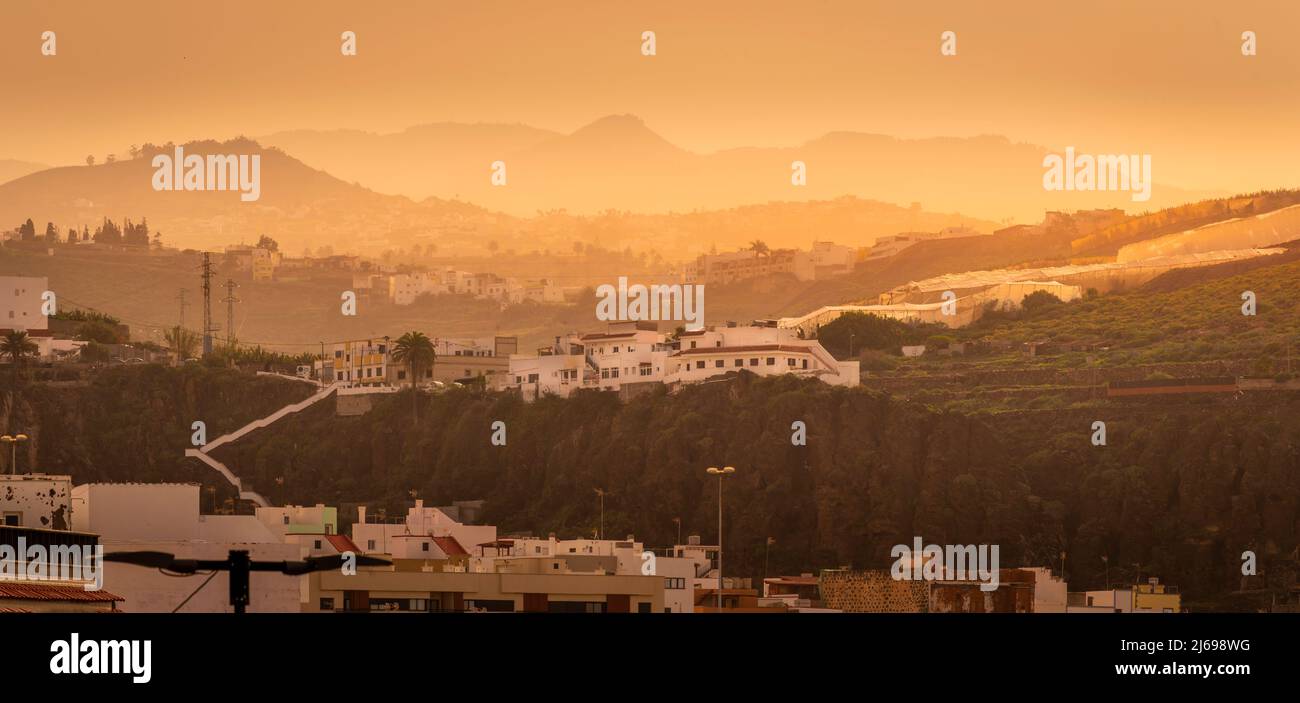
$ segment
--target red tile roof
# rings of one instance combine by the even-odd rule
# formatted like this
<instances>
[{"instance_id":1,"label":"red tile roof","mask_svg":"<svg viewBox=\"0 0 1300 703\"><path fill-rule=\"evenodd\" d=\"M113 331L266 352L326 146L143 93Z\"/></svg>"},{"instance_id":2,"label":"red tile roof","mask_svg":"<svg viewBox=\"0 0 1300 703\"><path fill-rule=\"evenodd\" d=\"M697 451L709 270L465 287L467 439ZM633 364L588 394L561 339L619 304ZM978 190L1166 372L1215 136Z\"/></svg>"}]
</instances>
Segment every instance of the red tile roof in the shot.
<instances>
[{"instance_id":1,"label":"red tile roof","mask_svg":"<svg viewBox=\"0 0 1300 703\"><path fill-rule=\"evenodd\" d=\"M0 598L24 600L103 602L124 601L125 598L106 591L88 591L78 586L67 586L25 581L0 581Z\"/></svg>"},{"instance_id":2,"label":"red tile roof","mask_svg":"<svg viewBox=\"0 0 1300 703\"><path fill-rule=\"evenodd\" d=\"M434 536L433 539L440 549L449 556L469 555L469 554L459 543L453 536L438 537Z\"/></svg>"},{"instance_id":3,"label":"red tile roof","mask_svg":"<svg viewBox=\"0 0 1300 703\"><path fill-rule=\"evenodd\" d=\"M334 548L340 553L347 552L352 552L355 554L363 553L347 536L339 534L328 534L324 536Z\"/></svg>"}]
</instances>

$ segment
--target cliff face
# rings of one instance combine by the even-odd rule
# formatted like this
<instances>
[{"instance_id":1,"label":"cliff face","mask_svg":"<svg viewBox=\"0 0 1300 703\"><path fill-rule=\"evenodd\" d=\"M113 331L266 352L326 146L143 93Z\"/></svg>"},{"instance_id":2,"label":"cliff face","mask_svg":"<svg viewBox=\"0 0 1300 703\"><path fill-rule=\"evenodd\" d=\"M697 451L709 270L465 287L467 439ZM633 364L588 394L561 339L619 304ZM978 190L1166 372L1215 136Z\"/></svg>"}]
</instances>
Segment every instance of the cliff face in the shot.
<instances>
[{"instance_id":1,"label":"cliff face","mask_svg":"<svg viewBox=\"0 0 1300 703\"><path fill-rule=\"evenodd\" d=\"M999 544L1002 566L1058 565L1064 551L1072 590L1103 587L1107 565L1112 583L1156 574L1192 599L1218 596L1240 587L1242 551L1255 550L1262 572L1282 573L1292 563L1300 520L1300 396L1281 392L1202 400L1125 401L1081 409L1013 412L975 417L940 412L863 389L840 389L794 380L745 377L689 388L674 396L657 393L622 404L613 395L592 393L525 404L510 396L456 390L420 399L416 424L409 394L384 397L363 417L336 417L328 401L216 451L215 455L272 500L386 508L390 515L404 513L412 491L431 504L486 498L485 522L510 530L590 535L600 522L596 487L613 493L605 499L605 534L662 545L675 541L679 516L683 535L700 534L706 544L716 540L717 480L703 472L707 466L735 465L737 472L725 479L724 510L729 572L761 576L767 537L773 537L768 574L837 566L888 567L890 548L919 536L928 544ZM140 367L108 371L83 389L28 386L4 406L6 426L35 426L34 458L42 471L73 474L74 481L199 481L224 488L213 473L182 457L194 418L207 421L209 440L311 393L305 385L223 371ZM1107 446L1090 443L1094 420L1107 422ZM506 446L491 443L494 421L506 423ZM791 443L796 420L807 428L806 446Z\"/></svg>"},{"instance_id":2,"label":"cliff face","mask_svg":"<svg viewBox=\"0 0 1300 703\"><path fill-rule=\"evenodd\" d=\"M195 367L171 368L153 365L108 368L86 383L45 383L22 381L0 391L0 427L31 435L18 464L21 471L70 474L76 484L99 481L211 481L195 461L183 459L184 449L191 448L192 422L204 422L208 441L310 394L312 389L304 384L231 371Z\"/></svg>"}]
</instances>

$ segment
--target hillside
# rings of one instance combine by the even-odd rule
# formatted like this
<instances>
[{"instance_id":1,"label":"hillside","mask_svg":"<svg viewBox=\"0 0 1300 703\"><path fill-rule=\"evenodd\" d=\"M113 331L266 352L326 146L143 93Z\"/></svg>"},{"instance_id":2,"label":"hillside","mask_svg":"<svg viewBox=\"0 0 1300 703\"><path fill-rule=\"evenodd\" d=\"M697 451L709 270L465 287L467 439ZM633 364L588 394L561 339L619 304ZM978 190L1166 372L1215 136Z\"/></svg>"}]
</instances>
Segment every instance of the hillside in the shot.
<instances>
[{"instance_id":1,"label":"hillside","mask_svg":"<svg viewBox=\"0 0 1300 703\"><path fill-rule=\"evenodd\" d=\"M311 168L279 150L265 149L250 140L234 140L226 142L193 142L182 145L187 154L257 154L261 156L260 199L250 202L241 201L238 191L154 191L151 183L155 172L150 160L155 153L172 154L171 147L147 147L135 158L89 166L69 166L46 169L0 185L0 222L21 222L29 217L54 223L64 232L68 227L88 225L93 229L103 218L147 217L152 231L160 231L167 240L188 248L217 247L239 240L256 241L260 233L271 233L295 255L305 247L331 246L345 251L374 246L385 247L440 228L493 219L482 209L462 203L432 199L417 204L404 197L382 195Z\"/></svg>"},{"instance_id":2,"label":"hillside","mask_svg":"<svg viewBox=\"0 0 1300 703\"><path fill-rule=\"evenodd\" d=\"M434 505L457 499L487 499L485 520L505 530L588 535L598 522L593 486L615 492L606 505L605 529L663 546L676 537L672 518L681 516L686 533L712 539L717 497L703 466L724 464L739 467L727 486L727 539L737 574L760 576L765 538L775 536L770 572L789 573L842 565L887 567L890 547L918 535L937 543L999 543L1003 565L1056 564L1061 550L1070 554L1071 585L1101 587L1103 554L1110 558L1112 579L1133 564L1180 587L1191 602L1219 597L1236 587L1241 549L1258 549L1263 570L1283 564L1297 544L1300 472L1290 448L1300 437L1300 399L1294 393L1210 403L1126 403L1080 410L1022 411L985 419L929 409L864 389L838 389L788 378L760 380L744 373L733 382L692 387L675 396L650 395L622 405L612 394L587 393L525 405L511 396L458 391L421 399L418 427L413 427L409 394L385 398L366 416L339 418L325 402L216 453L244 479L287 502L342 504L346 517L353 500L395 515L409 504L411 490ZM23 387L6 405L4 421L35 429L29 458L47 472L71 473L75 480L183 480L218 485L220 500L230 492L213 474L180 457L193 418L208 419L210 436L295 397L296 385L218 371L139 367L114 369L81 388ZM1100 416L1109 422L1109 445L1101 449L1088 444L1090 422ZM798 418L810 428L807 447L790 446L790 423ZM493 420L508 424L508 446L494 448L488 440Z\"/></svg>"},{"instance_id":3,"label":"hillside","mask_svg":"<svg viewBox=\"0 0 1300 703\"><path fill-rule=\"evenodd\" d=\"M1041 186L1044 147L1014 142L1000 136L910 139L854 132L833 132L790 146L733 148L711 153L690 152L670 143L635 115L609 115L564 135L517 125L431 125L386 135L354 132L304 131L266 136L267 144L280 146L307 163L379 191L419 198L430 196L462 198L488 208L523 216L555 208L588 215L609 209L648 213L726 208L773 200L825 200L850 195L904 205L919 201L933 211L956 212L987 220L1037 221L1044 211L1119 207L1136 213L1213 195L1156 182L1150 202L1134 203L1127 193L1047 192ZM508 164L509 186L491 186L489 164L499 160ZM807 186L791 186L791 162L798 160L808 164Z\"/></svg>"},{"instance_id":4,"label":"hillside","mask_svg":"<svg viewBox=\"0 0 1300 703\"><path fill-rule=\"evenodd\" d=\"M1257 363L1260 375L1272 375L1284 360L1288 347L1300 339L1300 305L1293 294L1300 286L1300 264L1293 253L1263 258L1259 264L1225 276L1185 274L1152 282L1150 289L1086 298L1071 303L1050 305L1019 315L990 315L955 334L959 339L992 339L1015 343L1035 341L1093 345L1101 349L1088 353L1102 366L1157 362L1245 360ZM1241 313L1243 291L1255 292L1258 314L1249 317ZM1047 363L1083 365L1085 355L1078 351ZM1177 280L1191 285L1177 286Z\"/></svg>"}]
</instances>

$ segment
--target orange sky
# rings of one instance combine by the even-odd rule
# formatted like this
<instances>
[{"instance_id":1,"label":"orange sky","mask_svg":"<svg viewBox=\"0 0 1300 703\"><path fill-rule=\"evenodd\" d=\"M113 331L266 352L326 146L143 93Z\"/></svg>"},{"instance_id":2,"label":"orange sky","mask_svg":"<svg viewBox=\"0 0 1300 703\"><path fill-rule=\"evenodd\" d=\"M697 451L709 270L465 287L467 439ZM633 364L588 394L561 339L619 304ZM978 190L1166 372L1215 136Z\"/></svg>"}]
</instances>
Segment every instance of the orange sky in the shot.
<instances>
[{"instance_id":1,"label":"orange sky","mask_svg":"<svg viewBox=\"0 0 1300 703\"><path fill-rule=\"evenodd\" d=\"M910 137L993 133L1054 148L1155 155L1155 178L1168 184L1238 191L1300 184L1300 46L1288 32L1300 31L1300 2L1246 0L1044 2L1040 0L888 2L847 1L671 0L354 2L237 0L206 5L170 1L76 2L65 0L6 0L0 8L0 83L7 98L0 122L0 157L66 164L142 142L265 134L283 129L350 127L384 132L433 121L519 122L567 132L608 113L634 113L670 141L692 150L795 144L835 129ZM341 57L338 35L347 28L359 34L359 57ZM946 29L958 32L958 57L939 56L939 34ZM1247 28L1259 33L1259 56L1242 57L1239 36ZM640 32L657 31L659 56L640 56ZM57 31L58 56L40 56L40 33Z\"/></svg>"}]
</instances>

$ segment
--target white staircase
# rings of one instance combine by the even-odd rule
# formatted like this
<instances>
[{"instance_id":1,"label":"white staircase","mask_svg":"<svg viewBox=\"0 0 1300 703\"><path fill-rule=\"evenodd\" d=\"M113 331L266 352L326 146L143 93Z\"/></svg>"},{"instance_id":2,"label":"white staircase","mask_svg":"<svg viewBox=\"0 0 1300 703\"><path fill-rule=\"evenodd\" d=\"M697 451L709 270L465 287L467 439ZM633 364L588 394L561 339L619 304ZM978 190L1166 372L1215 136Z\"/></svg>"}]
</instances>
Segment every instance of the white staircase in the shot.
<instances>
[{"instance_id":1,"label":"white staircase","mask_svg":"<svg viewBox=\"0 0 1300 703\"><path fill-rule=\"evenodd\" d=\"M288 405L265 417L249 423L235 431L224 435L196 449L187 449L184 456L196 458L222 474L237 490L240 499L252 501L260 507L269 507L269 502L257 492L242 489L242 481L236 476L223 463L208 454L215 448L238 439L258 429L264 428L289 414L298 412L314 404L335 392L336 386L330 385L300 402Z\"/></svg>"}]
</instances>

